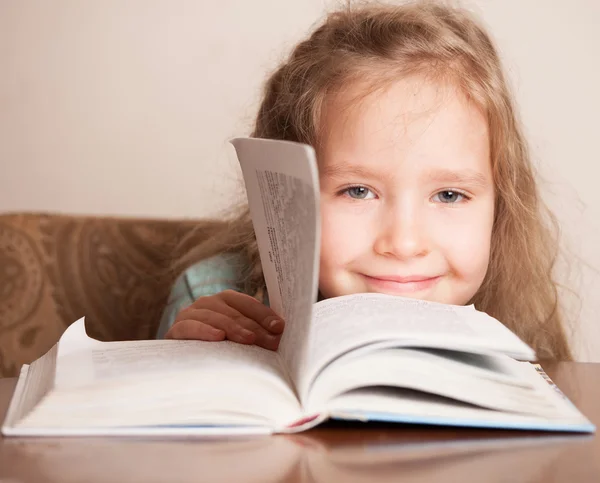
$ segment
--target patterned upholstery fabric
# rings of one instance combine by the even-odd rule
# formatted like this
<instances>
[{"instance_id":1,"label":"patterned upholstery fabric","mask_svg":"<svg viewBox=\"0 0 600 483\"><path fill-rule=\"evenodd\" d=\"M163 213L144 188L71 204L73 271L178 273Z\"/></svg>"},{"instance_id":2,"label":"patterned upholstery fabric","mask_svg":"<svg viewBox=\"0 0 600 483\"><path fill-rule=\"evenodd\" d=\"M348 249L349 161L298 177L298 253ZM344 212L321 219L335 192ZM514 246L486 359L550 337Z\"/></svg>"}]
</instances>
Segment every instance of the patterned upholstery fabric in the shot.
<instances>
[{"instance_id":1,"label":"patterned upholstery fabric","mask_svg":"<svg viewBox=\"0 0 600 483\"><path fill-rule=\"evenodd\" d=\"M0 215L0 377L16 376L23 363L31 362L43 354L55 344L68 325L85 315L90 336L104 340L153 339L174 278L168 273L170 251L195 225L194 221L172 220L153 220L23 213Z\"/></svg>"}]
</instances>

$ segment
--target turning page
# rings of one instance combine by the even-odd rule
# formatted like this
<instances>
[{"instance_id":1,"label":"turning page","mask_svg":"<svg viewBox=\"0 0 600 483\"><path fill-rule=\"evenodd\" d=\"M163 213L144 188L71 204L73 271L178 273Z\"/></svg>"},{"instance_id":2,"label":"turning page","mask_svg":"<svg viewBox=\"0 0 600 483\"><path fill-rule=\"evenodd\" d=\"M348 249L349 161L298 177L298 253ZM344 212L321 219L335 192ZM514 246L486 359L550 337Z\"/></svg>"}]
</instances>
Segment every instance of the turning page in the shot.
<instances>
[{"instance_id":1,"label":"turning page","mask_svg":"<svg viewBox=\"0 0 600 483\"><path fill-rule=\"evenodd\" d=\"M237 153L245 181L250 211L256 235L271 308L283 317L286 324L279 348L279 352L294 381L298 380L306 354L312 306L318 295L318 269L320 230L318 175L314 150L305 144L263 139L239 138L232 141Z\"/></svg>"}]
</instances>

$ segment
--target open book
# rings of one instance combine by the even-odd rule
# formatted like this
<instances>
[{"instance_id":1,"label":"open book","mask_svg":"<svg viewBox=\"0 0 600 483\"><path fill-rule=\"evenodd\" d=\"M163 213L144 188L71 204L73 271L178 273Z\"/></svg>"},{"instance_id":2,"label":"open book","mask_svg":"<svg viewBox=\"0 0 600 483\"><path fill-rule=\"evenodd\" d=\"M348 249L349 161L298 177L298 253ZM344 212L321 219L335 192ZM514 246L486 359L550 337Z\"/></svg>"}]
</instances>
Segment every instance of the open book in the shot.
<instances>
[{"instance_id":1,"label":"open book","mask_svg":"<svg viewBox=\"0 0 600 483\"><path fill-rule=\"evenodd\" d=\"M238 139L233 141L242 168L271 307L287 321L278 352L226 341L220 342L164 340L101 342L87 337L84 318L72 324L49 353L23 367L1 432L6 435L214 435L299 432L331 419L368 420L441 425L585 432L594 432L596 427L565 398L536 364L534 351L495 319L471 306L452 306L381 294L357 294L317 301L320 227L318 178L314 150L302 144L270 140Z\"/></svg>"}]
</instances>

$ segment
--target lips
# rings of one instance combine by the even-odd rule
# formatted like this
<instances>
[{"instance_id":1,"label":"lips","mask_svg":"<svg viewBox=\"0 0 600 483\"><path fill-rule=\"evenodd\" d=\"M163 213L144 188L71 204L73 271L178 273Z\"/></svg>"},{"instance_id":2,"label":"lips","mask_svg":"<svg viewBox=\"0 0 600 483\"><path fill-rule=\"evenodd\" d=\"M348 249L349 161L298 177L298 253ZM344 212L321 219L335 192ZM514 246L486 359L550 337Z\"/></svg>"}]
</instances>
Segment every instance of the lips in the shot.
<instances>
[{"instance_id":1,"label":"lips","mask_svg":"<svg viewBox=\"0 0 600 483\"><path fill-rule=\"evenodd\" d=\"M371 290L378 292L396 294L405 294L422 291L432 288L441 278L441 276L411 275L403 277L390 275L373 276L363 275L364 279Z\"/></svg>"},{"instance_id":2,"label":"lips","mask_svg":"<svg viewBox=\"0 0 600 483\"><path fill-rule=\"evenodd\" d=\"M414 275L405 277L393 276L368 276L366 277L379 280L386 281L401 283L420 282L433 279L439 277L437 276Z\"/></svg>"}]
</instances>

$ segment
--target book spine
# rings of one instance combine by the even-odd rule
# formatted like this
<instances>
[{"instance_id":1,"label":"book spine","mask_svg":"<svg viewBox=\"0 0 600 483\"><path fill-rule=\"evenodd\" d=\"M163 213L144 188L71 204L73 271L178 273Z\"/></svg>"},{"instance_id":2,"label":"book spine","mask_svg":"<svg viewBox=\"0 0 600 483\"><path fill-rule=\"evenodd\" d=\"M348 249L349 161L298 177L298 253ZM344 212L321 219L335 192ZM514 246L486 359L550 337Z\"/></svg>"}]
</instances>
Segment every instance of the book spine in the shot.
<instances>
[{"instance_id":1,"label":"book spine","mask_svg":"<svg viewBox=\"0 0 600 483\"><path fill-rule=\"evenodd\" d=\"M308 415L301 418L282 428L277 429L275 432L278 433L295 433L302 432L317 426L328 419L328 414L324 413L317 413L312 415Z\"/></svg>"}]
</instances>

